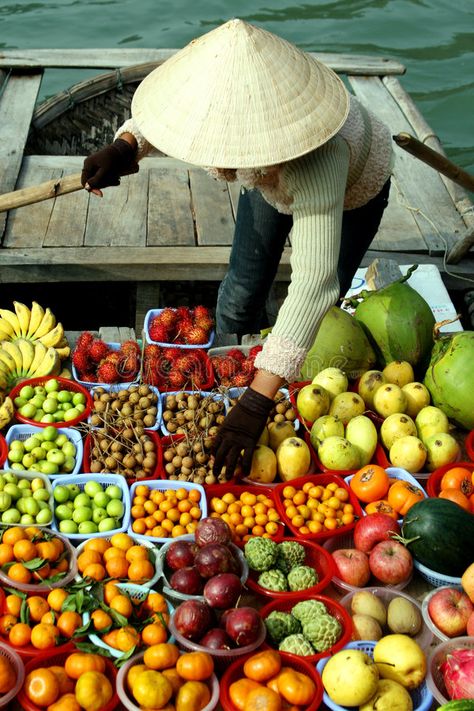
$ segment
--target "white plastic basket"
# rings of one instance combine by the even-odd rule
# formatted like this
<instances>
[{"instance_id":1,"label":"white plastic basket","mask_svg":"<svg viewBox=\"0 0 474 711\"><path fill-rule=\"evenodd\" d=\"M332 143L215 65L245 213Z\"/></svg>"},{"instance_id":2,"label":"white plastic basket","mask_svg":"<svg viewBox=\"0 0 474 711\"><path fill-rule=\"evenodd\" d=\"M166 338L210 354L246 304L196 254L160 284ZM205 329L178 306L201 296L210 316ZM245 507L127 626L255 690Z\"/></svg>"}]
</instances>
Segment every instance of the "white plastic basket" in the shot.
<instances>
[{"instance_id":1,"label":"white plastic basket","mask_svg":"<svg viewBox=\"0 0 474 711\"><path fill-rule=\"evenodd\" d=\"M192 534L170 539L159 549L157 557L157 568L160 577L163 581L163 593L167 598L177 602L182 602L190 599L195 600L204 601L203 595L190 595L174 590L171 586L165 570L165 560L167 552L171 544L177 541L188 541L192 542L196 539ZM232 543L230 545L239 561L241 568L241 573L240 578L242 585L245 585L249 574L249 569L248 564L242 550Z\"/></svg>"},{"instance_id":2,"label":"white plastic basket","mask_svg":"<svg viewBox=\"0 0 474 711\"><path fill-rule=\"evenodd\" d=\"M124 708L130 711L141 711L141 707L134 703L131 698L126 689L127 685L126 681L129 670L132 666L143 663L144 652L140 652L132 657L124 664L119 669L116 680L116 687L119 698ZM210 689L211 697L209 703L200 711L213 711L216 707L219 701L219 683L215 674L213 674L208 682Z\"/></svg>"},{"instance_id":3,"label":"white plastic basket","mask_svg":"<svg viewBox=\"0 0 474 711\"><path fill-rule=\"evenodd\" d=\"M16 682L10 691L0 696L0 708L10 708L11 703L14 701L23 685L25 674L24 664L20 656L9 646L5 642L0 642L0 655L8 660L12 666L16 675Z\"/></svg>"},{"instance_id":4,"label":"white plastic basket","mask_svg":"<svg viewBox=\"0 0 474 711\"><path fill-rule=\"evenodd\" d=\"M228 409L228 401L222 394L210 391L188 390L177 390L179 391L162 392L160 395L161 428L160 428L163 435L168 436L175 434L170 432L169 432L166 426L166 422L162 419L167 397L180 394L193 395L200 395L201 398L210 397L216 401L223 401L224 405L224 414L226 414Z\"/></svg>"},{"instance_id":5,"label":"white plastic basket","mask_svg":"<svg viewBox=\"0 0 474 711\"><path fill-rule=\"evenodd\" d=\"M54 480L69 475L74 475L78 473L82 464L83 452L83 447L82 436L80 432L73 428L56 428L59 434L65 434L68 438L76 447L75 462L74 469L70 472L59 473L54 475L47 475L50 480ZM25 424L18 424L10 427L7 432L5 437L8 447L13 440L19 440L23 442L32 435L37 434L41 435L44 431L44 427L35 427ZM8 456L2 468L9 469L16 472L16 470L12 470Z\"/></svg>"},{"instance_id":6,"label":"white plastic basket","mask_svg":"<svg viewBox=\"0 0 474 711\"><path fill-rule=\"evenodd\" d=\"M436 646L430 651L427 662L427 672L426 683L432 695L440 705L446 704L450 699L445 686L443 676L440 667L445 661L447 655L455 649L474 649L474 636L464 636L451 639Z\"/></svg>"},{"instance_id":7,"label":"white plastic basket","mask_svg":"<svg viewBox=\"0 0 474 711\"><path fill-rule=\"evenodd\" d=\"M426 680L415 690L408 690L412 699L413 705L413 711L429 711L433 701L433 697ZM373 658L373 652L376 642L359 640L350 643L343 649L354 649L362 651ZM348 711L355 707L344 707L334 703L324 689L323 698L324 705L333 711ZM322 675L323 670L331 657L325 657L318 662L316 666L318 672Z\"/></svg>"},{"instance_id":8,"label":"white plastic basket","mask_svg":"<svg viewBox=\"0 0 474 711\"><path fill-rule=\"evenodd\" d=\"M92 399L94 399L94 395L97 391L99 387L108 392L118 392L121 390L127 390L133 387L139 386L138 381L125 383L104 385L94 384L94 387L90 391ZM156 408L157 406L157 413L154 425L146 428L144 429L157 431L161 425L162 401L159 390L154 386L148 384L148 388L156 395L157 399ZM89 424L91 421L91 415L88 419ZM94 407L92 405L92 415L94 411Z\"/></svg>"},{"instance_id":9,"label":"white plastic basket","mask_svg":"<svg viewBox=\"0 0 474 711\"><path fill-rule=\"evenodd\" d=\"M434 594L443 589L456 589L462 591L463 589L461 585L448 585L439 587L427 594L423 599L421 608L424 621L426 625L431 631L434 636L439 640L446 642L451 639L441 631L436 625L430 615L428 608L429 603Z\"/></svg>"},{"instance_id":10,"label":"white plastic basket","mask_svg":"<svg viewBox=\"0 0 474 711\"><path fill-rule=\"evenodd\" d=\"M157 489L163 491L174 489L176 490L182 488L189 490L195 489L199 491L201 495L199 506L201 510L201 520L207 516L207 502L204 488L201 485L190 482L186 482L174 480L160 480L148 480L144 482L138 481L133 483L130 489L130 501L133 502L136 488L143 483L151 489ZM129 535L140 541L145 540L157 543L164 543L172 539L169 537L157 537L144 535L135 533L132 528L133 520L130 520L130 524L128 530ZM171 540L177 540L175 538Z\"/></svg>"},{"instance_id":11,"label":"white plastic basket","mask_svg":"<svg viewBox=\"0 0 474 711\"><path fill-rule=\"evenodd\" d=\"M457 586L461 584L461 578L459 577L448 576L437 572L425 566L414 558L413 563L414 567L423 578L434 587L440 587L448 585L453 586Z\"/></svg>"},{"instance_id":12,"label":"white plastic basket","mask_svg":"<svg viewBox=\"0 0 474 711\"><path fill-rule=\"evenodd\" d=\"M418 610L422 619L422 625L420 630L413 638L423 650L427 650L432 642L433 636L431 628L427 623L422 612L422 608L417 600L400 590L395 590L385 587L370 587L363 590L373 594L378 598L387 606L395 598L401 597L412 603ZM356 590L345 595L339 602L351 614L351 603L354 596L358 591Z\"/></svg>"},{"instance_id":13,"label":"white plastic basket","mask_svg":"<svg viewBox=\"0 0 474 711\"><path fill-rule=\"evenodd\" d=\"M115 533L126 532L129 526L130 522L131 509L129 488L125 478L120 475L114 474L100 474L85 473L76 475L64 475L60 478L56 478L53 484L53 497L55 488L60 485L77 484L82 493L86 483L90 481L94 481L106 487L110 485L116 485L121 489L122 495L121 499L124 506L124 513L122 519L121 525L115 529L106 532L86 533L65 533L61 532L63 536L75 542L99 537L110 536ZM56 516L54 515L52 526L53 531L59 531L59 527Z\"/></svg>"},{"instance_id":14,"label":"white plastic basket","mask_svg":"<svg viewBox=\"0 0 474 711\"><path fill-rule=\"evenodd\" d=\"M214 341L215 337L215 330L212 330L209 335L209 340L203 344L183 344L172 342L160 342L152 340L149 334L149 331L152 319L160 314L165 309L151 309L145 314L144 324L145 338L147 343L154 344L164 347L171 347L181 349L209 349Z\"/></svg>"}]
</instances>

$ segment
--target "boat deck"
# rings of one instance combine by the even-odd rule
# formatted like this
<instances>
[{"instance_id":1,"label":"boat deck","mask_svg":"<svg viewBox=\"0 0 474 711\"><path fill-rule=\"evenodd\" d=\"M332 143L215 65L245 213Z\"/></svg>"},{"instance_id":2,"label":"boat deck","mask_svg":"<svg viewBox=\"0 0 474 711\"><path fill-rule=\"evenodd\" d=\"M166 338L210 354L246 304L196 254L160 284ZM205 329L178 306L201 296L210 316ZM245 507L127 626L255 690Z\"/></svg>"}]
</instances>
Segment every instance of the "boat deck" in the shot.
<instances>
[{"instance_id":1,"label":"boat deck","mask_svg":"<svg viewBox=\"0 0 474 711\"><path fill-rule=\"evenodd\" d=\"M143 303L155 284L172 281L219 281L226 271L240 186L217 182L199 168L159 155L142 160L139 174L123 178L120 187L107 190L101 200L83 190L0 214L0 280L2 284L56 282L127 282L137 290L137 303ZM119 94L128 73L140 66L146 72L176 50L12 50L0 52L0 194L79 172L87 150L80 151L81 136L90 134L109 141L121 115L112 116L111 105L100 125L92 120L84 87L94 85L98 97L107 95L101 77L117 76ZM431 263L437 265L448 288L467 288L474 273L474 255L470 248L474 222L473 206L464 190L394 145L396 156L390 200L379 232L361 266L366 266L376 257L389 257L400 263ZM393 134L407 131L439 152L443 149L398 78L405 70L398 62L382 58L320 54L316 55L344 76L352 91L388 124ZM37 100L44 71L53 68L107 69L110 73L72 88L52 104L51 100L38 107ZM65 112L74 105L78 136L68 127L75 150L65 148L60 139L61 110ZM39 150L35 141L49 120L52 134L58 125L56 146ZM291 245L287 244L277 277L282 282L289 281ZM121 94L121 109L126 116L134 81L126 84L128 91ZM452 278L451 272L461 275L462 279Z\"/></svg>"}]
</instances>

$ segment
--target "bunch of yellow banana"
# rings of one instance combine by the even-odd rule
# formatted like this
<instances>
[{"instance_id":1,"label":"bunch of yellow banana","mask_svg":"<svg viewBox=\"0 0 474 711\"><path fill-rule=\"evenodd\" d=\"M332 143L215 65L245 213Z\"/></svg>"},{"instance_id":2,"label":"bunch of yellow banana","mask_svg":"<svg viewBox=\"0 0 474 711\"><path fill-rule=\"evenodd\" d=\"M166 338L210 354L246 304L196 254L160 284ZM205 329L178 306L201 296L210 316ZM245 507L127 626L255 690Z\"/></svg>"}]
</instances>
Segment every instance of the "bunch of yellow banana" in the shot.
<instances>
[{"instance_id":1,"label":"bunch of yellow banana","mask_svg":"<svg viewBox=\"0 0 474 711\"><path fill-rule=\"evenodd\" d=\"M49 375L58 375L61 369L61 360L56 349L52 347L47 347L39 341L33 342L21 337L14 341L0 341L0 391L8 392L20 381L26 378L41 377Z\"/></svg>"},{"instance_id":2,"label":"bunch of yellow banana","mask_svg":"<svg viewBox=\"0 0 474 711\"><path fill-rule=\"evenodd\" d=\"M0 430L7 426L13 419L15 410L13 402L9 396L3 396L0 392Z\"/></svg>"},{"instance_id":3,"label":"bunch of yellow banana","mask_svg":"<svg viewBox=\"0 0 474 711\"><path fill-rule=\"evenodd\" d=\"M14 311L7 309L0 308L0 341L8 341L15 342L19 339L42 343L47 348L52 347L56 349L60 358L64 359L70 356L70 348L67 341L62 324L58 322L49 307L45 308L33 300L31 309L21 302L13 301Z\"/></svg>"}]
</instances>

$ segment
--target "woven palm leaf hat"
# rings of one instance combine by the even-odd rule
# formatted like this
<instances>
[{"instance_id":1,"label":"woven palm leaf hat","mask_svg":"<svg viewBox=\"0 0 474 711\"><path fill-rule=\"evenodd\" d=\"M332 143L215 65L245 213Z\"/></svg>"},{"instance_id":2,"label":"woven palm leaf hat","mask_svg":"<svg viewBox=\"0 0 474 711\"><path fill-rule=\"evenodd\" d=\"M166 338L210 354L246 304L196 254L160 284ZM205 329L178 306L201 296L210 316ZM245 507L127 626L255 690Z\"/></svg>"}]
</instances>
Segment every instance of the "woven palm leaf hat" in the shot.
<instances>
[{"instance_id":1,"label":"woven palm leaf hat","mask_svg":"<svg viewBox=\"0 0 474 711\"><path fill-rule=\"evenodd\" d=\"M151 144L169 156L202 166L225 168L253 168L273 165L294 159L322 145L335 135L346 119L349 108L349 95L343 83L336 73L290 43L269 32L238 19L233 19L194 40L149 74L137 88L132 101L132 115L140 131Z\"/></svg>"}]
</instances>

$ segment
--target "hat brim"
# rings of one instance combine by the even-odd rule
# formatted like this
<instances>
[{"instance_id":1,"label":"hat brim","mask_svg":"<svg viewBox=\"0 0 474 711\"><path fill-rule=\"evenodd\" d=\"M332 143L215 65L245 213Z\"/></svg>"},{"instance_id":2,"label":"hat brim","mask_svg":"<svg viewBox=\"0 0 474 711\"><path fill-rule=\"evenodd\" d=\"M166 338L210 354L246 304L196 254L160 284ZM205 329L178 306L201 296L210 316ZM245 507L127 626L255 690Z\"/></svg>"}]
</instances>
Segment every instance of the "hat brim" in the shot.
<instances>
[{"instance_id":1,"label":"hat brim","mask_svg":"<svg viewBox=\"0 0 474 711\"><path fill-rule=\"evenodd\" d=\"M147 76L138 87L132 100L132 116L146 139L165 154L201 166L228 168L252 168L276 164L297 158L325 143L336 134L345 121L349 110L349 94L342 81L334 71L286 41L266 31L239 20L232 20L190 43Z\"/></svg>"}]
</instances>

